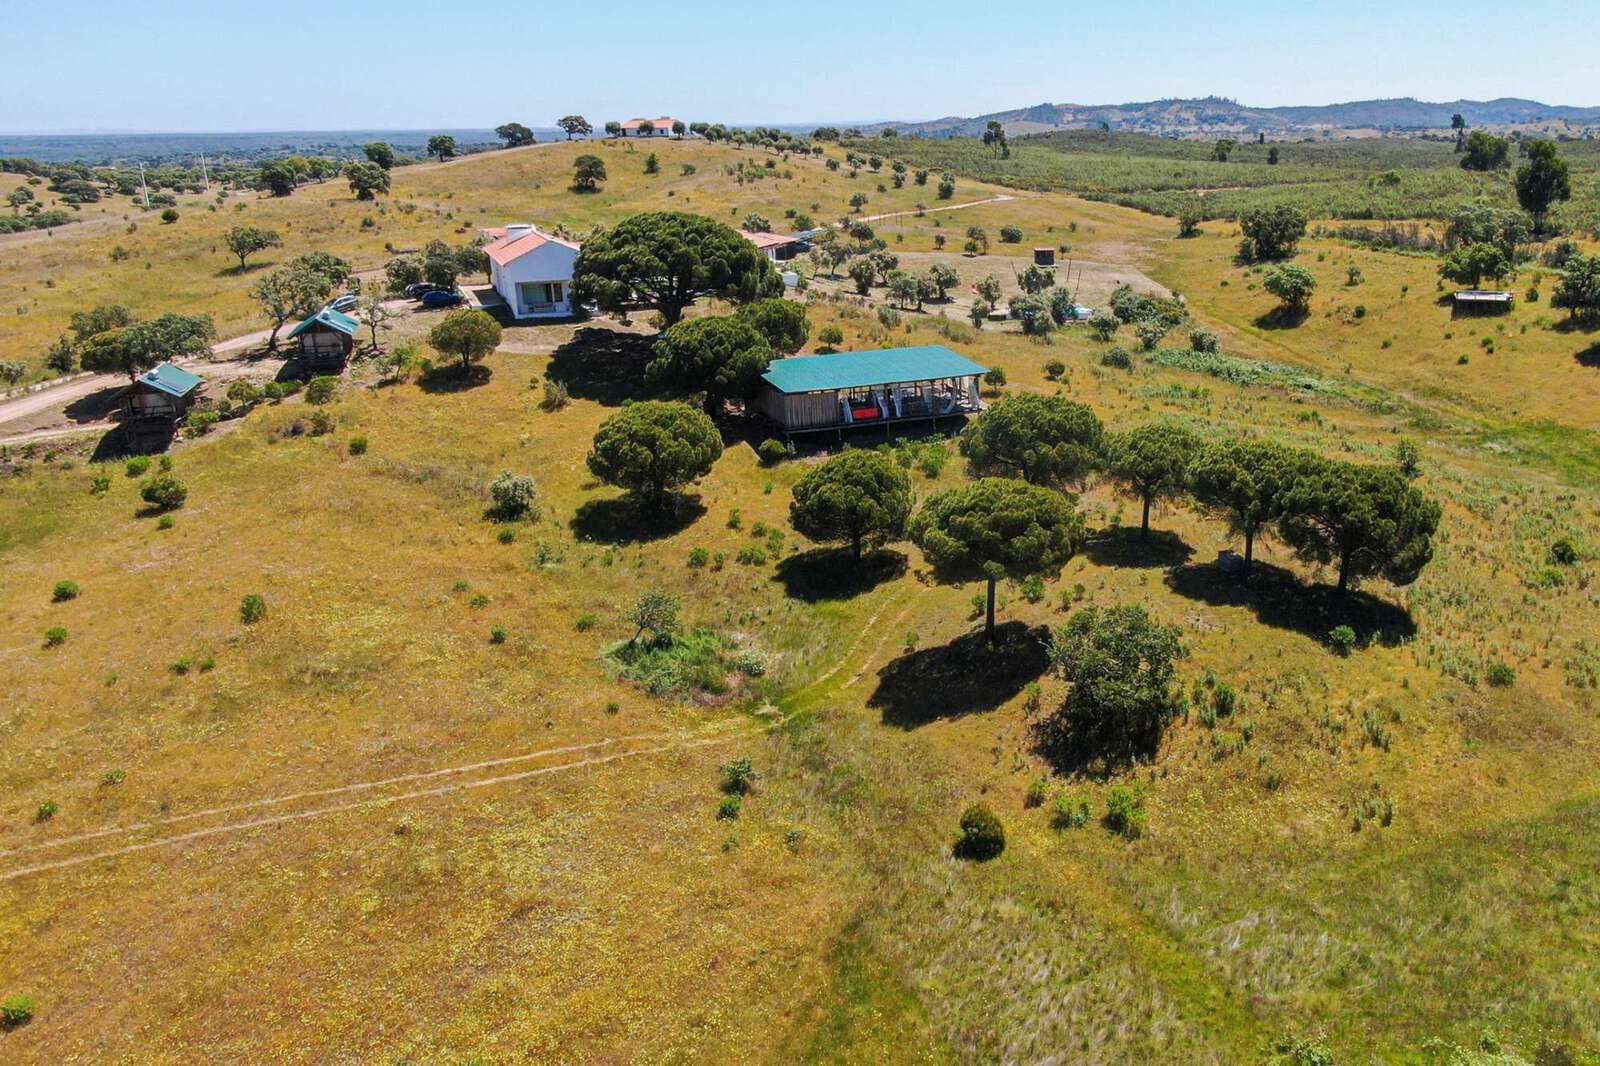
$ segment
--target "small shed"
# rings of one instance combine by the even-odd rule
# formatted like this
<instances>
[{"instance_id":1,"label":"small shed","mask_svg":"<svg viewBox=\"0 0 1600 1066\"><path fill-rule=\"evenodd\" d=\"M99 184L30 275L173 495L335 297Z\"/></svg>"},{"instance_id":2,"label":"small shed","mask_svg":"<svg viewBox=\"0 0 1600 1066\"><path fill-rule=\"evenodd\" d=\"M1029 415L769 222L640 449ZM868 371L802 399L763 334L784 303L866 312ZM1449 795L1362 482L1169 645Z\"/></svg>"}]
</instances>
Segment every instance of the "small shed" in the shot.
<instances>
[{"instance_id":1,"label":"small shed","mask_svg":"<svg viewBox=\"0 0 1600 1066\"><path fill-rule=\"evenodd\" d=\"M771 261L778 262L791 260L801 250L805 243L802 239L796 236L767 232L741 231L741 234L748 240Z\"/></svg>"},{"instance_id":2,"label":"small shed","mask_svg":"<svg viewBox=\"0 0 1600 1066\"><path fill-rule=\"evenodd\" d=\"M174 434L178 421L187 414L204 380L200 376L167 362L162 362L136 378L124 396L122 404L124 433L137 448L166 443Z\"/></svg>"},{"instance_id":3,"label":"small shed","mask_svg":"<svg viewBox=\"0 0 1600 1066\"><path fill-rule=\"evenodd\" d=\"M1497 313L1509 310L1513 304L1514 296L1512 292L1504 290L1460 290L1455 292L1453 297L1454 307L1463 311L1476 312Z\"/></svg>"},{"instance_id":4,"label":"small shed","mask_svg":"<svg viewBox=\"0 0 1600 1066\"><path fill-rule=\"evenodd\" d=\"M290 333L289 338L297 341L300 361L308 370L341 370L353 349L355 335L359 327L357 320L326 307L299 323Z\"/></svg>"},{"instance_id":5,"label":"small shed","mask_svg":"<svg viewBox=\"0 0 1600 1066\"><path fill-rule=\"evenodd\" d=\"M1033 256L1034 264L1040 266L1054 266L1056 261L1056 249L1051 247L1037 247L1033 249Z\"/></svg>"},{"instance_id":6,"label":"small shed","mask_svg":"<svg viewBox=\"0 0 1600 1066\"><path fill-rule=\"evenodd\" d=\"M887 437L895 424L972 415L982 410L979 381L988 369L940 344L889 349L799 356L775 360L764 375L757 407L785 435L851 429L883 424Z\"/></svg>"}]
</instances>

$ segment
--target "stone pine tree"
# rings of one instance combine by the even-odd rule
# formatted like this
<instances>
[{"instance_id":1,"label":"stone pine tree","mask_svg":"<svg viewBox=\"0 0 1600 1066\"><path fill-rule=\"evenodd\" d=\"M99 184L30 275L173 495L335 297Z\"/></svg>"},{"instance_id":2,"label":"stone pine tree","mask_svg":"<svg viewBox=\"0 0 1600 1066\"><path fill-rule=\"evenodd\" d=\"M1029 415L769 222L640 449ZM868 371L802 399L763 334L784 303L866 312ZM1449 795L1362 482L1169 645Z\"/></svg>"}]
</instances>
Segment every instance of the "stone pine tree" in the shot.
<instances>
[{"instance_id":1,"label":"stone pine tree","mask_svg":"<svg viewBox=\"0 0 1600 1066\"><path fill-rule=\"evenodd\" d=\"M663 510L676 491L708 473L723 450L721 436L709 417L687 404L665 401L642 401L628 404L601 425L587 459L588 470L604 482L625 489L649 509Z\"/></svg>"},{"instance_id":2,"label":"stone pine tree","mask_svg":"<svg viewBox=\"0 0 1600 1066\"><path fill-rule=\"evenodd\" d=\"M771 345L756 326L741 316L708 316L680 322L667 329L655 343L655 357L646 367L646 381L654 387L704 393L704 411L711 417L719 417L726 399L752 399L774 355Z\"/></svg>"},{"instance_id":3,"label":"stone pine tree","mask_svg":"<svg viewBox=\"0 0 1600 1066\"><path fill-rule=\"evenodd\" d=\"M666 326L675 324L695 298L713 294L741 304L782 294L783 284L772 263L736 230L712 219L684 212L650 212L633 216L585 241L575 264L574 288L609 310L619 309L639 298L658 309Z\"/></svg>"},{"instance_id":4,"label":"stone pine tree","mask_svg":"<svg viewBox=\"0 0 1600 1066\"><path fill-rule=\"evenodd\" d=\"M904 539L913 504L910 475L888 456L875 450L853 449L834 456L808 472L794 486L789 518L796 531L814 541L850 544L854 560L860 562L865 547L875 548Z\"/></svg>"},{"instance_id":5,"label":"stone pine tree","mask_svg":"<svg viewBox=\"0 0 1600 1066\"><path fill-rule=\"evenodd\" d=\"M1079 487L1103 462L1104 431L1100 421L1087 406L1059 396L1019 393L1000 400L961 433L959 448L974 476L1014 476L1034 484Z\"/></svg>"},{"instance_id":6,"label":"stone pine tree","mask_svg":"<svg viewBox=\"0 0 1600 1066\"><path fill-rule=\"evenodd\" d=\"M1200 440L1194 433L1170 423L1157 422L1114 436L1108 444L1107 475L1125 494L1142 501L1141 537L1148 537L1150 512L1153 502L1181 497L1186 490L1188 466L1200 447Z\"/></svg>"},{"instance_id":7,"label":"stone pine tree","mask_svg":"<svg viewBox=\"0 0 1600 1066\"><path fill-rule=\"evenodd\" d=\"M1258 536L1282 516L1285 499L1300 473L1313 459L1307 454L1271 442L1228 439L1204 447L1194 458L1188 470L1190 490L1202 510L1227 522L1231 533L1243 537L1246 574L1252 566L1254 545Z\"/></svg>"},{"instance_id":8,"label":"stone pine tree","mask_svg":"<svg viewBox=\"0 0 1600 1066\"><path fill-rule=\"evenodd\" d=\"M1008 478L985 478L964 486L941 492L930 497L912 521L909 532L928 559L940 579L958 582L984 580L987 586L985 633L987 640L994 641L995 595L1000 578L1019 580L1038 575L1054 574L1083 547L1085 532L1073 498L1053 490Z\"/></svg>"},{"instance_id":9,"label":"stone pine tree","mask_svg":"<svg viewBox=\"0 0 1600 1066\"><path fill-rule=\"evenodd\" d=\"M502 339L502 329L498 322L486 312L475 309L461 309L452 312L441 322L431 329L428 335L429 345L440 353L460 360L460 372L464 375L469 372L472 363L480 361L496 349Z\"/></svg>"},{"instance_id":10,"label":"stone pine tree","mask_svg":"<svg viewBox=\"0 0 1600 1066\"><path fill-rule=\"evenodd\" d=\"M1440 506L1423 495L1396 467L1354 464L1321 459L1300 471L1283 502L1283 514L1277 525L1279 537L1307 562L1338 565L1338 590L1345 593L1351 582L1376 574L1399 586L1415 581L1432 556L1432 540L1441 516Z\"/></svg>"}]
</instances>

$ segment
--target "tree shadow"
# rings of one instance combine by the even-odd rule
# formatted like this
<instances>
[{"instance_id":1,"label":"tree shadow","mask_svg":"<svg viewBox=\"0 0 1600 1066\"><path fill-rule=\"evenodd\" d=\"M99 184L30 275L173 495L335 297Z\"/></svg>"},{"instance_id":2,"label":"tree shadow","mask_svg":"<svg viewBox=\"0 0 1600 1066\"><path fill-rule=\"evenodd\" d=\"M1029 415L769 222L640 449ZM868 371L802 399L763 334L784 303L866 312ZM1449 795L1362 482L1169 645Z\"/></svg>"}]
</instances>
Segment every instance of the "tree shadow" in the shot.
<instances>
[{"instance_id":1,"label":"tree shadow","mask_svg":"<svg viewBox=\"0 0 1600 1066\"><path fill-rule=\"evenodd\" d=\"M643 398L649 395L644 383L644 368L653 357L654 337L590 326L579 329L571 340L556 349L548 365L547 377L560 381L574 398L593 400L607 406L619 406L626 400Z\"/></svg>"},{"instance_id":2,"label":"tree shadow","mask_svg":"<svg viewBox=\"0 0 1600 1066\"><path fill-rule=\"evenodd\" d=\"M1600 368L1600 341L1576 353L1574 359L1582 366L1593 369Z\"/></svg>"},{"instance_id":3,"label":"tree shadow","mask_svg":"<svg viewBox=\"0 0 1600 1066\"><path fill-rule=\"evenodd\" d=\"M1570 315L1557 322L1551 327L1555 332L1564 334L1577 332L1582 333L1588 333L1600 328L1600 316L1576 316Z\"/></svg>"},{"instance_id":4,"label":"tree shadow","mask_svg":"<svg viewBox=\"0 0 1600 1066\"><path fill-rule=\"evenodd\" d=\"M994 644L988 643L982 629L960 636L948 644L907 653L889 663L878 672L878 685L867 704L880 709L883 723L911 730L938 719L956 718L992 710L1018 694L1030 682L1041 676L1049 666L1046 643L1050 638L1049 627L1030 628L1018 620L996 626Z\"/></svg>"},{"instance_id":5,"label":"tree shadow","mask_svg":"<svg viewBox=\"0 0 1600 1066\"><path fill-rule=\"evenodd\" d=\"M100 437L90 457L90 462L107 462L142 454L157 454L167 450L175 436L175 425L172 432L165 434L150 432L134 435L124 426L119 425Z\"/></svg>"},{"instance_id":6,"label":"tree shadow","mask_svg":"<svg viewBox=\"0 0 1600 1066\"><path fill-rule=\"evenodd\" d=\"M676 494L663 508L653 509L630 496L590 500L578 507L570 524L577 539L610 544L638 543L661 539L675 535L694 523L706 513L706 508L699 496Z\"/></svg>"},{"instance_id":7,"label":"tree shadow","mask_svg":"<svg viewBox=\"0 0 1600 1066\"><path fill-rule=\"evenodd\" d=\"M222 268L215 272L214 276L219 278L232 277L238 277L256 271L264 269L275 264L276 260L265 260L254 262L250 262L243 266L235 265Z\"/></svg>"},{"instance_id":8,"label":"tree shadow","mask_svg":"<svg viewBox=\"0 0 1600 1066\"><path fill-rule=\"evenodd\" d=\"M459 364L454 363L435 367L418 376L418 385L425 393L436 394L460 392L479 387L488 383L492 376L492 369L482 364L473 364L464 371Z\"/></svg>"},{"instance_id":9,"label":"tree shadow","mask_svg":"<svg viewBox=\"0 0 1600 1066\"><path fill-rule=\"evenodd\" d=\"M119 407L122 397L128 391L128 386L120 384L95 391L72 401L64 409L64 414L74 422L90 422L102 420Z\"/></svg>"},{"instance_id":10,"label":"tree shadow","mask_svg":"<svg viewBox=\"0 0 1600 1066\"><path fill-rule=\"evenodd\" d=\"M1226 574L1214 564L1194 564L1174 568L1167 577L1167 586L1179 594L1215 606L1239 606L1249 608L1262 624L1294 631L1324 642L1332 629L1341 625L1351 626L1362 643L1370 641L1391 645L1413 637L1418 627L1406 609L1366 592L1355 590L1340 594L1336 586L1304 583L1292 571L1257 561L1248 578Z\"/></svg>"},{"instance_id":11,"label":"tree shadow","mask_svg":"<svg viewBox=\"0 0 1600 1066\"><path fill-rule=\"evenodd\" d=\"M1300 327L1310 316L1310 307L1293 307L1280 305L1252 320L1259 328L1271 330L1289 329Z\"/></svg>"},{"instance_id":12,"label":"tree shadow","mask_svg":"<svg viewBox=\"0 0 1600 1066\"><path fill-rule=\"evenodd\" d=\"M774 580L783 584L787 596L809 603L852 598L903 575L907 569L908 559L903 553L889 549L865 552L859 562L853 559L849 548L831 549L820 548L783 558L777 565Z\"/></svg>"},{"instance_id":13,"label":"tree shadow","mask_svg":"<svg viewBox=\"0 0 1600 1066\"><path fill-rule=\"evenodd\" d=\"M1084 548L1084 555L1098 565L1137 568L1169 568L1185 563L1193 556L1193 548L1177 534L1169 531L1152 529L1147 536L1141 536L1140 527L1119 526L1092 534Z\"/></svg>"}]
</instances>

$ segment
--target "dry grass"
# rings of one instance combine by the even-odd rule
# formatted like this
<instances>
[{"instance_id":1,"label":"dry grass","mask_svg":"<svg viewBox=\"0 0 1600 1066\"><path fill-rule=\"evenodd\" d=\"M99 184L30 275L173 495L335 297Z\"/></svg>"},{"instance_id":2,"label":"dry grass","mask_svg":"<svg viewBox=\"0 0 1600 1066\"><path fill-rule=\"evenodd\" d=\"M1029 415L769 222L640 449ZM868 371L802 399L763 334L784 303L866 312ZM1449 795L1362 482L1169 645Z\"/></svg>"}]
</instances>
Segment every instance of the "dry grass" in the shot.
<instances>
[{"instance_id":1,"label":"dry grass","mask_svg":"<svg viewBox=\"0 0 1600 1066\"><path fill-rule=\"evenodd\" d=\"M254 413L229 434L185 446L175 456L191 500L164 532L138 517L135 482L113 467L103 499L80 458L36 452L25 475L0 483L0 666L11 686L0 727L0 805L13 866L101 845L35 849L81 832L213 807L640 734L725 741L250 829L0 882L0 992L27 991L41 1003L30 1026L1 1037L8 1057L698 1061L736 1055L777 1061L1239 1060L1286 1032L1321 1039L1345 1059L1416 1057L1432 1037L1467 1046L1488 1028L1528 1053L1544 1035L1577 1048L1600 1044L1588 932L1599 900L1589 751L1600 741L1593 692L1568 683L1600 628L1592 561L1569 570L1561 587L1538 587L1547 547L1558 535L1600 546L1600 495L1572 465L1481 447L1483 426L1530 414L1498 405L1487 374L1461 396L1424 389L1365 347L1363 330L1416 317L1372 299L1360 326L1321 317L1344 259L1308 260L1321 279L1318 314L1293 334L1248 322L1267 300L1230 267L1220 295L1200 294L1224 236L1173 243L1146 218L1095 205L1094 239L1189 295L1231 353L1317 367L1332 384L1309 394L1140 363L1131 374L1099 365L1103 345L1070 330L1048 348L1011 332L983 331L959 346L1007 372L1013 390L1064 388L1118 428L1163 416L1379 462L1402 431L1424 443L1423 486L1446 506L1435 561L1411 590L1372 588L1362 632L1413 635L1338 658L1306 593L1240 595L1202 565L1231 543L1220 527L1182 509L1160 511L1152 554L1112 535L1064 570L1042 603L1003 592L1002 622L1055 625L1081 583L1086 603L1141 605L1184 628L1186 685L1209 671L1237 686L1245 706L1211 728L1195 714L1176 725L1155 764L1111 780L1054 779L1055 788L1104 806L1107 788L1147 782L1150 833L1133 844L1096 826L1060 832L1027 786L1046 769L1031 750L1019 666L981 658L958 665L968 687L940 688L941 652L972 631L967 590L928 585L913 548L905 573L837 599L786 595L808 545L790 531L778 551L785 566L743 567L732 560L759 522L785 530L788 489L808 459L764 470L738 440L699 489L705 512L683 529L633 540L625 527L573 519L615 494L590 482L582 458L594 429L632 380L571 356L570 327L517 327L492 359L487 384L451 391L347 389L329 437L282 438L298 401ZM660 144L667 200L601 148L617 201L558 190L563 148L401 172L419 208L370 240L527 214L578 225L645 203L781 211L783 204L836 193L847 179L817 170L749 189L749 203L712 176L718 160L750 153ZM771 655L771 690L788 718L656 701L612 678L598 656L640 588L678 591L691 615ZM502 468L534 473L546 511L502 545L486 519L484 486ZM906 315L904 326L820 298L813 326L838 323L849 346L939 340L938 322ZM960 809L982 795L1007 825L1006 855L980 868L948 858ZM749 753L764 773L736 822L716 821L716 762ZM1502 402L1575 424L1585 378L1568 383L1572 395ZM1084 497L1093 527L1110 529L1137 512L1096 487ZM575 401L545 414L530 383L555 366ZM1067 196L1028 198L1021 218L1091 218ZM1365 799L1393 802L1392 825L1353 821ZM1406 283L1365 252L1366 290ZM1268 543L1261 560L1304 581L1316 579ZM259 592L268 620L246 628L240 597ZM915 473L918 493L963 476L955 458L935 480ZM722 569L686 566L692 548L727 555ZM1516 670L1510 688L1481 680L1491 661ZM82 594L49 602L55 582L76 579ZM1063 385L1046 382L1046 360L1068 365ZM49 651L42 632L67 627L67 643ZM272 810L309 811L328 799L295 801ZM60 812L37 823L38 804L54 799ZM347 455L348 439L370 439L366 455Z\"/></svg>"}]
</instances>

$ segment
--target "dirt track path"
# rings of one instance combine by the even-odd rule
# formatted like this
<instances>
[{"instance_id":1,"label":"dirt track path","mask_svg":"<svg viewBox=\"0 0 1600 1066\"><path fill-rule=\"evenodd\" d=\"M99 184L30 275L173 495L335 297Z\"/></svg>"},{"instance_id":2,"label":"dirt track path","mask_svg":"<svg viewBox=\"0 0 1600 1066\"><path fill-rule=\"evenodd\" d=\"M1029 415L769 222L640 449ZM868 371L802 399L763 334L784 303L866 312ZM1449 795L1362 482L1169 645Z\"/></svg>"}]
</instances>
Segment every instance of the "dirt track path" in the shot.
<instances>
[{"instance_id":1,"label":"dirt track path","mask_svg":"<svg viewBox=\"0 0 1600 1066\"><path fill-rule=\"evenodd\" d=\"M998 194L989 198L949 205L936 205L920 212L916 209L860 216L850 221L874 222L892 218L931 214L962 209L1015 200L1017 196L1006 194Z\"/></svg>"}]
</instances>

